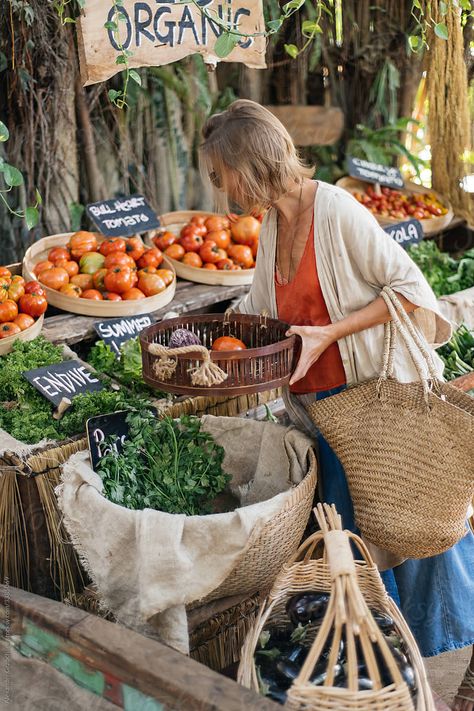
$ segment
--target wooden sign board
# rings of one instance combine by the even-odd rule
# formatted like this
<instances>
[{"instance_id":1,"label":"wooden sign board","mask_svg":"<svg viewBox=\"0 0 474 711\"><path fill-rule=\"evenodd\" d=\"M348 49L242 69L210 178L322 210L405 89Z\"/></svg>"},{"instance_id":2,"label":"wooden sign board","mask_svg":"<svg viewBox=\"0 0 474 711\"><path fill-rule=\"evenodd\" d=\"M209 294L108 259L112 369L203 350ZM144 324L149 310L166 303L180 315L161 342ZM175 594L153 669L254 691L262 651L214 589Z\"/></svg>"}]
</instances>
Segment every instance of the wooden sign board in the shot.
<instances>
[{"instance_id":1,"label":"wooden sign board","mask_svg":"<svg viewBox=\"0 0 474 711\"><path fill-rule=\"evenodd\" d=\"M108 454L113 453L120 454L123 449L123 445L129 434L129 427L126 421L129 411L120 411L116 412L97 416L87 419L86 428L89 450L91 458L92 468L95 470L100 459ZM156 416L158 411L155 407L149 407Z\"/></svg>"},{"instance_id":2,"label":"wooden sign board","mask_svg":"<svg viewBox=\"0 0 474 711\"><path fill-rule=\"evenodd\" d=\"M117 356L120 356L120 347L122 343L134 337L144 329L151 325L153 321L150 314L144 314L139 316L113 319L94 323L94 327L99 337L107 344Z\"/></svg>"},{"instance_id":3,"label":"wooden sign board","mask_svg":"<svg viewBox=\"0 0 474 711\"><path fill-rule=\"evenodd\" d=\"M160 226L160 221L158 217L142 195L136 194L121 198L115 198L86 205L86 212L101 233L108 237L127 237L154 229Z\"/></svg>"},{"instance_id":4,"label":"wooden sign board","mask_svg":"<svg viewBox=\"0 0 474 711\"><path fill-rule=\"evenodd\" d=\"M115 21L116 7L111 0L86 0L78 25L78 44L82 82L87 85L106 80L124 69L124 65L115 62L122 53L117 42L118 38L124 49L131 53L128 59L129 68L165 65L195 53L201 54L205 62L215 66L218 61L241 62L252 68L265 68L266 38L262 35L242 38L233 50L221 61L213 49L223 30L213 21L213 17L231 24L232 28L246 35L254 35L265 31L262 0L199 0L197 4L157 0L138 1L124 0L120 8L123 19L118 22L119 32L104 27L105 23Z\"/></svg>"},{"instance_id":5,"label":"wooden sign board","mask_svg":"<svg viewBox=\"0 0 474 711\"><path fill-rule=\"evenodd\" d=\"M340 108L335 107L292 105L286 105L280 106L269 105L264 106L281 121L289 133L296 146L324 145L333 145L341 137L344 126L344 115Z\"/></svg>"},{"instance_id":6,"label":"wooden sign board","mask_svg":"<svg viewBox=\"0 0 474 711\"><path fill-rule=\"evenodd\" d=\"M370 183L379 184L384 187L396 189L400 189L404 187L404 181L399 170L395 168L371 162L358 158L347 156L347 161L348 173L353 177Z\"/></svg>"},{"instance_id":7,"label":"wooden sign board","mask_svg":"<svg viewBox=\"0 0 474 711\"><path fill-rule=\"evenodd\" d=\"M65 397L70 400L79 394L103 389L104 385L93 373L77 360L71 359L60 363L31 370L23 373L24 377L49 401L58 406Z\"/></svg>"},{"instance_id":8,"label":"wooden sign board","mask_svg":"<svg viewBox=\"0 0 474 711\"><path fill-rule=\"evenodd\" d=\"M393 239L404 248L422 241L424 237L423 227L419 221L415 219L411 219L393 225L384 227L384 229L389 235Z\"/></svg>"}]
</instances>

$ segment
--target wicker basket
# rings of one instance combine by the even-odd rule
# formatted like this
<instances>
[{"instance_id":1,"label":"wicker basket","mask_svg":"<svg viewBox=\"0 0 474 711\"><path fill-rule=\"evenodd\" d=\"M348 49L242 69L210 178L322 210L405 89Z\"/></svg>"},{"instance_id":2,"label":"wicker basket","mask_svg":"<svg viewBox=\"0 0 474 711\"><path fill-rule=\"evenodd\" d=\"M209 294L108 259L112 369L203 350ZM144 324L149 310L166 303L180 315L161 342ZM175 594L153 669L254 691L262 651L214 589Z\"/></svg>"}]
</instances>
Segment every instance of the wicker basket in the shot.
<instances>
[{"instance_id":1,"label":"wicker basket","mask_svg":"<svg viewBox=\"0 0 474 711\"><path fill-rule=\"evenodd\" d=\"M292 560L284 565L259 613L255 624L244 643L237 681L259 692L259 685L254 657L261 632L265 629L287 629L289 622L285 609L286 603L294 594L310 591L330 592L330 598L323 620L309 630L304 643L309 651L299 673L288 690L284 707L297 711L402 711L434 711L433 702L421 656L409 629L395 603L388 597L376 567L361 539L348 531L342 531L341 521L334 507L324 506L318 505L318 519L324 531L312 535L304 542ZM404 642L414 668L417 694L415 703L383 636L369 609L389 615L394 621L397 633ZM347 666L348 688L333 687L333 672L342 638L345 642L348 657ZM325 647L330 650L327 664L328 674L323 685L317 686L310 683L309 679ZM358 691L359 679L358 661L365 661L374 690ZM375 644L382 659L392 678L391 685L382 686L377 659L374 653ZM362 556L362 560L354 561L350 543L351 539ZM356 639L359 645L359 654L363 653L364 660L358 660ZM323 558L316 558L322 544L324 548Z\"/></svg>"},{"instance_id":2,"label":"wicker basket","mask_svg":"<svg viewBox=\"0 0 474 711\"><path fill-rule=\"evenodd\" d=\"M285 337L288 325L278 320L259 316L236 314L212 314L208 315L182 316L155 324L140 333L144 379L149 385L164 391L189 395L206 394L215 396L224 395L243 395L280 387L288 382L292 371L295 340L295 336ZM175 360L174 372L170 373L168 380L155 374L160 357L152 352L155 343L166 347L173 332L180 327L196 333L205 349L209 349L215 339L224 335L231 335L244 341L248 347L243 351L210 352L208 358L228 376L220 384L209 386L193 384L193 371L203 365L203 356L196 352L174 355L178 349L171 352Z\"/></svg>"}]
</instances>

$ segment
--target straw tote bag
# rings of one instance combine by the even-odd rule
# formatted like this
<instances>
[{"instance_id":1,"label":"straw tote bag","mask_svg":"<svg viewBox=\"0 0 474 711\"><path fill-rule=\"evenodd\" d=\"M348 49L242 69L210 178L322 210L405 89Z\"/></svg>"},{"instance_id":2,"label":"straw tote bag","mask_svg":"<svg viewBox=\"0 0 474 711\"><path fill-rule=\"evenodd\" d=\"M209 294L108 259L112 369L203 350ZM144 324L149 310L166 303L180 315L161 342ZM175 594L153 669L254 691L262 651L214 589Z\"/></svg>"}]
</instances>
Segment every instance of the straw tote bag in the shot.
<instances>
[{"instance_id":1,"label":"straw tote bag","mask_svg":"<svg viewBox=\"0 0 474 711\"><path fill-rule=\"evenodd\" d=\"M466 534L466 516L474 491L474 398L439 379L431 355L392 289L385 287L381 294L387 304L392 320L385 327L383 362L380 377L349 388L341 393L317 402L307 408L310 416L339 458L344 468L354 506L356 523L369 542L406 558L423 558L445 552ZM404 384L393 378L393 358L396 334L402 337L419 374L419 381ZM423 362L428 368L430 379L426 377Z\"/></svg>"}]
</instances>

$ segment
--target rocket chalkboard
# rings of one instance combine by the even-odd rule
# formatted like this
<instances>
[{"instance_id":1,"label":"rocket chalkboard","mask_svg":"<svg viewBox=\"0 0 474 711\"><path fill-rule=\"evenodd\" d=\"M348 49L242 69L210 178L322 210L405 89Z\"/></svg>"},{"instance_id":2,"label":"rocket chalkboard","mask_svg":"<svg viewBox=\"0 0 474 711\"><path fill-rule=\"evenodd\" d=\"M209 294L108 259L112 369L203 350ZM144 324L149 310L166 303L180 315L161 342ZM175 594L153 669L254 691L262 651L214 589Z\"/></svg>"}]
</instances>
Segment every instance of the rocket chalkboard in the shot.
<instances>
[{"instance_id":1,"label":"rocket chalkboard","mask_svg":"<svg viewBox=\"0 0 474 711\"><path fill-rule=\"evenodd\" d=\"M104 385L93 372L89 370L77 360L71 359L60 363L24 372L23 375L42 395L57 407L65 397L70 400L79 394L103 389Z\"/></svg>"},{"instance_id":2,"label":"rocket chalkboard","mask_svg":"<svg viewBox=\"0 0 474 711\"><path fill-rule=\"evenodd\" d=\"M404 221L393 225L384 227L384 229L390 236L393 239L404 248L422 241L424 236L422 225L419 221L415 219Z\"/></svg>"},{"instance_id":3,"label":"rocket chalkboard","mask_svg":"<svg viewBox=\"0 0 474 711\"><path fill-rule=\"evenodd\" d=\"M128 237L132 235L154 229L160 226L160 220L142 195L136 194L125 197L115 198L87 205L86 210L88 215L102 234L108 237Z\"/></svg>"},{"instance_id":4,"label":"rocket chalkboard","mask_svg":"<svg viewBox=\"0 0 474 711\"><path fill-rule=\"evenodd\" d=\"M92 465L94 471L101 458L111 453L120 454L123 448L123 445L129 434L129 426L126 420L129 413L128 411L120 411L94 417L87 420L86 427L88 442ZM150 407L154 414L157 415L157 411L155 407Z\"/></svg>"},{"instance_id":5,"label":"rocket chalkboard","mask_svg":"<svg viewBox=\"0 0 474 711\"><path fill-rule=\"evenodd\" d=\"M399 170L392 167L370 162L363 159L347 156L347 164L349 175L353 177L367 182L380 184L382 186L397 189L404 188L404 181Z\"/></svg>"},{"instance_id":6,"label":"rocket chalkboard","mask_svg":"<svg viewBox=\"0 0 474 711\"><path fill-rule=\"evenodd\" d=\"M144 329L152 324L152 318L150 314L144 314L138 316L113 319L94 323L94 327L99 337L107 344L117 356L120 356L120 347L122 343L134 337Z\"/></svg>"}]
</instances>

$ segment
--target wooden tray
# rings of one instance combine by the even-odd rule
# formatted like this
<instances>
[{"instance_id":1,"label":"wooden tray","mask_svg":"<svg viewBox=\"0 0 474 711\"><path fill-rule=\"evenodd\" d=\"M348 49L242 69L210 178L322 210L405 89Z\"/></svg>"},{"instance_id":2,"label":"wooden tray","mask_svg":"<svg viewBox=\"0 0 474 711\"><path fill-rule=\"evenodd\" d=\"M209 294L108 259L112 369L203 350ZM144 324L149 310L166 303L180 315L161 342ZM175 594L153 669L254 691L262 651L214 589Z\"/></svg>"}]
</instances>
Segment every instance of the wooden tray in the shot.
<instances>
[{"instance_id":1,"label":"wooden tray","mask_svg":"<svg viewBox=\"0 0 474 711\"><path fill-rule=\"evenodd\" d=\"M18 334L13 335L0 340L0 355L3 355L11 351L13 343L17 340L24 341L28 341L32 340L38 336L42 330L44 319L44 315L41 315L32 326ZM9 269L12 275L21 275L21 263L15 263L17 264L7 265L7 269Z\"/></svg>"},{"instance_id":2,"label":"wooden tray","mask_svg":"<svg viewBox=\"0 0 474 711\"><path fill-rule=\"evenodd\" d=\"M43 285L49 304L65 311L90 316L110 317L131 316L155 311L165 306L173 299L176 287L176 277L171 284L162 292L157 295L138 300L122 301L117 302L99 301L70 297ZM46 237L33 244L26 252L23 263L23 276L28 280L37 279L33 271L35 264L47 258L47 254L53 246L65 246L73 233L62 233ZM170 260L166 259L163 265L175 272ZM99 243L105 238L98 234L97 239Z\"/></svg>"},{"instance_id":3,"label":"wooden tray","mask_svg":"<svg viewBox=\"0 0 474 711\"><path fill-rule=\"evenodd\" d=\"M448 210L446 214L438 217L428 218L419 220L423 228L424 235L428 235L436 233L446 228L451 221L454 215L452 208L448 200L434 190L426 188L411 182L407 182L405 188L398 191L405 194L418 193L433 193ZM336 185L346 190L351 193L360 192L364 192L371 183L363 181L347 176L337 181ZM373 214L381 226L389 226L412 218L408 217L402 219L385 217Z\"/></svg>"},{"instance_id":4,"label":"wooden tray","mask_svg":"<svg viewBox=\"0 0 474 711\"><path fill-rule=\"evenodd\" d=\"M232 272L221 270L216 271L193 267L182 263L178 260L170 259L177 276L188 281L210 285L237 285L252 284L255 269L249 269ZM200 215L208 217L217 214L212 212L189 210L187 211L179 211L166 213L160 216L161 225L171 232L178 235L183 227L190 221L193 216ZM145 243L149 246L154 246L151 237L157 234L161 230L157 230L151 233L148 233L145 239Z\"/></svg>"}]
</instances>

